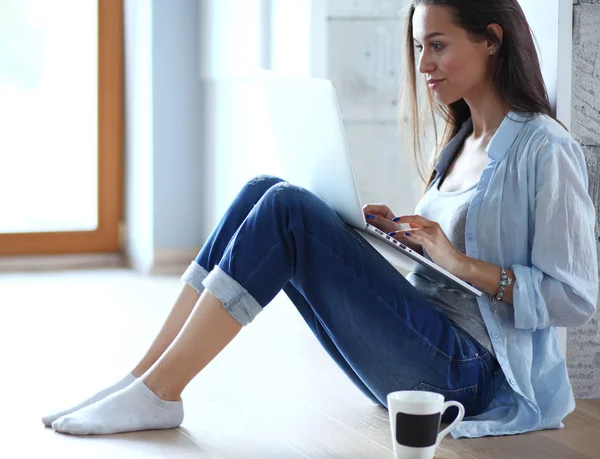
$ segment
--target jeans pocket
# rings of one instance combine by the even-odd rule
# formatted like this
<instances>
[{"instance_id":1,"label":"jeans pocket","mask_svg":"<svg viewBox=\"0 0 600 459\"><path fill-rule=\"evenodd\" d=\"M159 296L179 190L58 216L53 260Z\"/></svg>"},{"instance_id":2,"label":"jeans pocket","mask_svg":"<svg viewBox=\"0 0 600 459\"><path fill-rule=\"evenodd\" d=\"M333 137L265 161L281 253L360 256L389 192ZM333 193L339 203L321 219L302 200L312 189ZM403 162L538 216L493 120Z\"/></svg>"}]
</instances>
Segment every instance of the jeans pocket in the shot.
<instances>
[{"instance_id":1,"label":"jeans pocket","mask_svg":"<svg viewBox=\"0 0 600 459\"><path fill-rule=\"evenodd\" d=\"M461 403L465 410L465 417L470 415L471 411L477 400L478 390L477 385L468 386L460 389L451 389L453 390L444 389L422 382L412 389L414 391L424 391L437 393L443 395L446 401L457 401ZM454 420L458 414L458 409L454 407L450 407L445 413L441 420L444 422L450 422Z\"/></svg>"},{"instance_id":2,"label":"jeans pocket","mask_svg":"<svg viewBox=\"0 0 600 459\"><path fill-rule=\"evenodd\" d=\"M450 320L453 326L455 333L460 336L460 340L461 346L463 350L463 354L462 358L456 358L453 360L471 360L471 359L483 356L489 353L481 344L477 342L475 338L462 328L454 322Z\"/></svg>"}]
</instances>

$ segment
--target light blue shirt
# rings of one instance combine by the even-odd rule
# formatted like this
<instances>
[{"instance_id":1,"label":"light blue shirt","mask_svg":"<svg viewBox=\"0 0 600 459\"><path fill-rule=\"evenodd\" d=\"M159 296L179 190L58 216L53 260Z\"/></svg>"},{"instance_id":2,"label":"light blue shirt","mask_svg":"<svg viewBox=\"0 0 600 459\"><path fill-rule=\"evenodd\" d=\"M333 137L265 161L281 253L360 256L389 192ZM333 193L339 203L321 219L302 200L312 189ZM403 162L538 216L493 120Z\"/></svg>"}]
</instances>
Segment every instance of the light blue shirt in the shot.
<instances>
[{"instance_id":1,"label":"light blue shirt","mask_svg":"<svg viewBox=\"0 0 600 459\"><path fill-rule=\"evenodd\" d=\"M514 434L543 429L563 427L562 421L576 406L565 362L560 352L555 327L578 327L588 322L595 315L598 292L598 270L595 235L595 210L588 192L588 179L584 155L580 147L561 125L548 116L526 116L511 112L503 121L487 147L489 161L482 174L467 214L465 236L466 255L513 270L515 274L513 306L501 302L495 315L488 295L480 296L477 301L503 373L496 379L499 383L497 395L485 412L475 417L466 418L452 434L455 438ZM468 120L441 153L435 167L437 174L444 174L463 140L472 130L472 121Z\"/></svg>"}]
</instances>

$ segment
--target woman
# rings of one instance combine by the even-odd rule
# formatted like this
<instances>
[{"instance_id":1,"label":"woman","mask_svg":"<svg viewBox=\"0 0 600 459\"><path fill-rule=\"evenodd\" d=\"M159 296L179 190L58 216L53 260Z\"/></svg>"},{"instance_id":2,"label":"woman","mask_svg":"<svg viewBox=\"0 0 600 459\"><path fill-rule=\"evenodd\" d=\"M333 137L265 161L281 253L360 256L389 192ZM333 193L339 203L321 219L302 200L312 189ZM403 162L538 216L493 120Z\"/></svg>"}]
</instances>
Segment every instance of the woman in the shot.
<instances>
[{"instance_id":1,"label":"woman","mask_svg":"<svg viewBox=\"0 0 600 459\"><path fill-rule=\"evenodd\" d=\"M434 391L464 404L468 417L454 433L454 437L512 434L562 426L562 421L574 408L573 396L554 328L585 325L596 311L598 273L594 237L595 210L587 193L587 173L582 151L564 128L553 119L529 27L517 0L413 0L409 10L407 33L408 72L413 118L418 119L416 68L427 80L430 103L446 121L444 145L429 179L427 191L412 216L397 217L384 205L364 206L370 222L432 258L436 263L487 293L475 300L417 270L404 278L315 195L271 176L251 180L241 191L183 277L185 285L161 331L140 363L123 379L74 408L42 418L58 432L86 435L175 427L183 421L181 393L188 383L283 289L331 357L370 399L385 406L389 391L418 389ZM414 126L415 151L419 152L420 124ZM412 230L397 235L398 223L409 223Z\"/></svg>"}]
</instances>

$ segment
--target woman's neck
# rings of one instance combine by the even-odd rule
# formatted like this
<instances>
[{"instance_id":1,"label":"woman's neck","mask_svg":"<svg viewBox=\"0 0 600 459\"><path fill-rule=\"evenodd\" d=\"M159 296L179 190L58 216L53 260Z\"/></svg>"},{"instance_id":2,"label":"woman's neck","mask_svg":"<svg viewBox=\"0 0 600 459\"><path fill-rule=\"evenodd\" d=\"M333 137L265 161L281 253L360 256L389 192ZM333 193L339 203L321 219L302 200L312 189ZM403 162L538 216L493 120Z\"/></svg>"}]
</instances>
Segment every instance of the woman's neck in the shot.
<instances>
[{"instance_id":1,"label":"woman's neck","mask_svg":"<svg viewBox=\"0 0 600 459\"><path fill-rule=\"evenodd\" d=\"M501 124L509 110L499 99L495 92L489 88L482 90L478 93L464 98L470 108L473 124L473 132L471 137L474 142L487 146L489 142Z\"/></svg>"}]
</instances>

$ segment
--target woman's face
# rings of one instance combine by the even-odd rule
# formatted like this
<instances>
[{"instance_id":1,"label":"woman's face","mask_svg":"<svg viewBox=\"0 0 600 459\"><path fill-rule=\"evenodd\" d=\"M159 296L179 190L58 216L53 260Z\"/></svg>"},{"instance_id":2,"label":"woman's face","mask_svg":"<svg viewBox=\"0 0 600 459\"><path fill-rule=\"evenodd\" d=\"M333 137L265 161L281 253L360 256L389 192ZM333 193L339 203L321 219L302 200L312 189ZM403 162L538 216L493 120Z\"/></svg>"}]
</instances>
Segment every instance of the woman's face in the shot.
<instances>
[{"instance_id":1,"label":"woman's face","mask_svg":"<svg viewBox=\"0 0 600 459\"><path fill-rule=\"evenodd\" d=\"M415 54L418 64L419 71L425 75L428 87L441 104L448 105L463 98L467 100L472 96L484 89L489 81L489 60L491 51L487 41L473 42L469 37L466 31L454 23L449 8L442 6L427 6L421 5L416 7L413 18L413 36L415 47Z\"/></svg>"}]
</instances>

